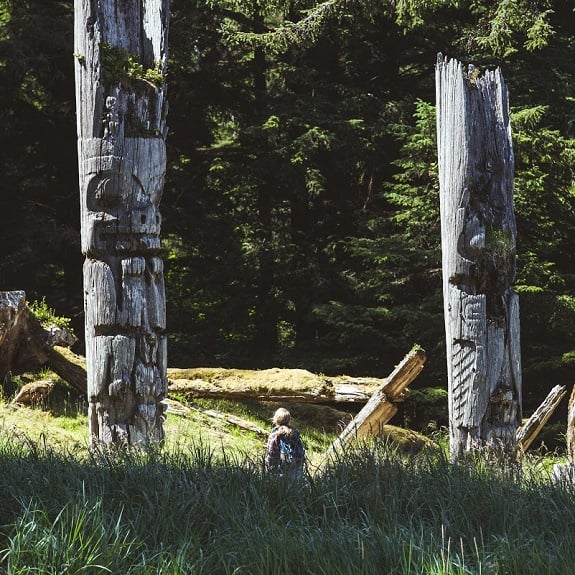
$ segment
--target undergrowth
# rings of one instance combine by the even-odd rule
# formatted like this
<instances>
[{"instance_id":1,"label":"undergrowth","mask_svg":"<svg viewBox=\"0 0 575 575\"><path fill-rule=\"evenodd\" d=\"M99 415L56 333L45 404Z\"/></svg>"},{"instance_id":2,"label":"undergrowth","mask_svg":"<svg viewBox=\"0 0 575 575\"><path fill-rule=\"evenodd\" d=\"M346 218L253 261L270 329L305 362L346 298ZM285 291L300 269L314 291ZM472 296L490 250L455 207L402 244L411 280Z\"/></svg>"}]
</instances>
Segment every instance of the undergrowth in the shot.
<instances>
[{"instance_id":1,"label":"undergrowth","mask_svg":"<svg viewBox=\"0 0 575 575\"><path fill-rule=\"evenodd\" d=\"M218 452L201 441L163 452L58 450L2 432L0 436L0 488L4 496L0 512L0 570L8 575L36 573L53 574L251 574L255 575L294 574L514 574L572 574L575 563L575 489L571 485L553 483L546 468L528 459L521 468L476 458L453 465L439 449L406 458L387 442L365 443L337 455L300 481L268 475L263 471L261 457L248 453Z\"/></svg>"}]
</instances>

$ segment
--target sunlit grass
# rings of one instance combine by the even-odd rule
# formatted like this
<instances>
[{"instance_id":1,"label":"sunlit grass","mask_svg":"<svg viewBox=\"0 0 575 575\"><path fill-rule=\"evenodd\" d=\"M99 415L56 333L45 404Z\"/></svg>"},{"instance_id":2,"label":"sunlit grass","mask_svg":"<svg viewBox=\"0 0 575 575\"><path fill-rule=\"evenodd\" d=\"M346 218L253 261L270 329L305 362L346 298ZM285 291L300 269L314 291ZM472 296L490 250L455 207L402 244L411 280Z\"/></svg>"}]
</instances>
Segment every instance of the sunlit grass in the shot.
<instances>
[{"instance_id":1,"label":"sunlit grass","mask_svg":"<svg viewBox=\"0 0 575 575\"><path fill-rule=\"evenodd\" d=\"M329 463L303 481L285 480L263 473L259 456L250 451L230 450L199 439L156 452L61 449L2 431L0 435L0 488L4 496L0 512L0 571L9 575L37 573L200 574L395 574L463 575L474 574L571 574L575 559L575 542L571 534L575 521L575 488L551 483L548 466L533 458L526 459L523 468L477 457L454 466L440 449L405 458L390 442L376 441L339 452Z\"/></svg>"},{"instance_id":2,"label":"sunlit grass","mask_svg":"<svg viewBox=\"0 0 575 575\"><path fill-rule=\"evenodd\" d=\"M477 456L454 466L440 447L409 456L390 441L366 442L324 460L325 453L338 433L338 414L326 413L310 419L307 406L293 407L294 419L306 441L310 463L305 482L279 480L263 472L265 436L237 428L204 413L211 409L235 415L267 429L274 405L202 400L194 403L187 417L169 413L166 422L166 442L162 450L119 452L89 449L84 405L69 403L52 412L0 404L0 489L4 497L0 510L0 572L9 575L38 573L191 574L350 574L361 573L457 575L480 574L572 574L575 557L572 529L575 524L575 489L569 485L556 485L549 479L557 457L528 455L519 467Z\"/></svg>"}]
</instances>

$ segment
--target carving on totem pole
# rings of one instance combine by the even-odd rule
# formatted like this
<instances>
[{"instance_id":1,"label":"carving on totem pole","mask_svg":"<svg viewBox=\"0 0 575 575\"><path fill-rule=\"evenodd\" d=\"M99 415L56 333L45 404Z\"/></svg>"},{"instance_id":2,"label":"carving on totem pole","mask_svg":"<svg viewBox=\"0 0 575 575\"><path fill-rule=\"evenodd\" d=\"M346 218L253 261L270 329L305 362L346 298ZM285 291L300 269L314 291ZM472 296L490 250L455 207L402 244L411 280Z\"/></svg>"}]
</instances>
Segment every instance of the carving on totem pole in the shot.
<instances>
[{"instance_id":1,"label":"carving on totem pole","mask_svg":"<svg viewBox=\"0 0 575 575\"><path fill-rule=\"evenodd\" d=\"M88 384L91 434L105 442L135 443L151 439L162 439L163 399L167 392L166 368L165 301L163 262L159 257L161 217L158 209L163 187L164 145L159 138L142 138L123 146L125 150L135 150L131 156L118 154L112 128L105 128L106 138L95 138L83 143L92 152L86 156L83 174L82 205L84 212L82 236L83 250L87 257L84 270L87 320L86 346L88 358L92 358L94 368L88 371Z\"/></svg>"}]
</instances>

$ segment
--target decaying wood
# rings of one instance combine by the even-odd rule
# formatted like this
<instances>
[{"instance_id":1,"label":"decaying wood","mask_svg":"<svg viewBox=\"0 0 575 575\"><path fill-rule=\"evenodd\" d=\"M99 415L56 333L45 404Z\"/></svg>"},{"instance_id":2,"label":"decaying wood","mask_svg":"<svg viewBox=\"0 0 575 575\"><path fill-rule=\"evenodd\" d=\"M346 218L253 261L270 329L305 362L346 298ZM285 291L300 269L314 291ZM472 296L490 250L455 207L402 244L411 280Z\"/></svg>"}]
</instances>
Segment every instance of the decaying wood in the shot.
<instances>
[{"instance_id":1,"label":"decaying wood","mask_svg":"<svg viewBox=\"0 0 575 575\"><path fill-rule=\"evenodd\" d=\"M44 379L25 384L21 387L16 395L10 403L15 406L22 405L37 405L47 400L48 397L51 393L56 385L56 381L52 379Z\"/></svg>"},{"instance_id":2,"label":"decaying wood","mask_svg":"<svg viewBox=\"0 0 575 575\"><path fill-rule=\"evenodd\" d=\"M201 410L202 414L221 421L225 423L257 434L263 436L268 436L269 431L248 421L233 415L220 412L216 410Z\"/></svg>"},{"instance_id":3,"label":"decaying wood","mask_svg":"<svg viewBox=\"0 0 575 575\"><path fill-rule=\"evenodd\" d=\"M75 5L75 67L82 251L85 255L84 274L86 353L88 382L89 430L92 441L107 444L136 444L163 439L163 401L167 392L167 343L164 277L160 249L161 216L159 210L166 169L166 149L165 145L167 105L165 77L167 66L169 0L78 0Z\"/></svg>"},{"instance_id":4,"label":"decaying wood","mask_svg":"<svg viewBox=\"0 0 575 575\"><path fill-rule=\"evenodd\" d=\"M567 386L556 385L549 393L545 399L528 420L517 431L517 449L518 453L523 453L527 450L539 433L567 393Z\"/></svg>"},{"instance_id":5,"label":"decaying wood","mask_svg":"<svg viewBox=\"0 0 575 575\"><path fill-rule=\"evenodd\" d=\"M166 413L172 413L178 415L185 416L189 415L193 410L179 401L175 399L167 397L163 401L166 408Z\"/></svg>"},{"instance_id":6,"label":"decaying wood","mask_svg":"<svg viewBox=\"0 0 575 575\"><path fill-rule=\"evenodd\" d=\"M521 378L518 297L513 288L516 268L516 226L513 205L513 177L514 163L509 116L508 91L500 69L478 74L472 65L466 73L459 62L439 56L436 68L438 160L439 168L443 288L449 399L450 449L453 460L469 449L493 446L510 454L515 454L516 431L521 421Z\"/></svg>"},{"instance_id":7,"label":"decaying wood","mask_svg":"<svg viewBox=\"0 0 575 575\"><path fill-rule=\"evenodd\" d=\"M396 403L401 400L405 391L410 384L421 371L426 360L425 352L420 348L413 348L385 381L372 395L367 403L348 425L332 445L328 453L329 454L340 449L353 439L360 439L369 435L376 436L380 434L383 428L395 414L398 410Z\"/></svg>"},{"instance_id":8,"label":"decaying wood","mask_svg":"<svg viewBox=\"0 0 575 575\"><path fill-rule=\"evenodd\" d=\"M50 361L50 355L54 346L60 347L73 345L76 339L71 331L55 326L43 326L26 307L26 296L24 291L13 291L11 292L0 292L0 381L4 381L8 374L16 375L24 373L37 371Z\"/></svg>"},{"instance_id":9,"label":"decaying wood","mask_svg":"<svg viewBox=\"0 0 575 575\"><path fill-rule=\"evenodd\" d=\"M22 291L13 291L11 292L0 292L0 381L4 381L8 373L13 372L17 373L17 367L21 362L20 350L26 329L26 324L28 316L28 312L25 303L25 293Z\"/></svg>"},{"instance_id":10,"label":"decaying wood","mask_svg":"<svg viewBox=\"0 0 575 575\"><path fill-rule=\"evenodd\" d=\"M575 387L574 387L569 398L567 420L567 434L566 438L567 444L567 452L568 464L575 469Z\"/></svg>"},{"instance_id":11,"label":"decaying wood","mask_svg":"<svg viewBox=\"0 0 575 575\"><path fill-rule=\"evenodd\" d=\"M205 417L216 420L225 424L240 428L257 434L263 436L267 436L269 431L244 419L237 416L220 412L216 410L208 409L200 409L196 407L189 407L176 400L169 398L165 398L164 403L167 407L167 413L172 413L183 416L187 416L193 413L198 413Z\"/></svg>"},{"instance_id":12,"label":"decaying wood","mask_svg":"<svg viewBox=\"0 0 575 575\"><path fill-rule=\"evenodd\" d=\"M59 346L54 346L46 350L47 364L58 376L72 387L81 395L86 396L87 392L87 376L85 359L71 351L70 349Z\"/></svg>"},{"instance_id":13,"label":"decaying wood","mask_svg":"<svg viewBox=\"0 0 575 575\"><path fill-rule=\"evenodd\" d=\"M575 387L574 387L569 398L567 420L567 454L569 462L572 466L575 466Z\"/></svg>"},{"instance_id":14,"label":"decaying wood","mask_svg":"<svg viewBox=\"0 0 575 575\"><path fill-rule=\"evenodd\" d=\"M375 378L329 377L314 374L302 369L282 369L276 368L261 370L213 369L209 368L185 369L170 368L167 373L170 381L169 394L180 394L190 399L199 398L254 399L280 402L284 401L320 403L340 402L357 403L367 402L373 393L385 380Z\"/></svg>"}]
</instances>

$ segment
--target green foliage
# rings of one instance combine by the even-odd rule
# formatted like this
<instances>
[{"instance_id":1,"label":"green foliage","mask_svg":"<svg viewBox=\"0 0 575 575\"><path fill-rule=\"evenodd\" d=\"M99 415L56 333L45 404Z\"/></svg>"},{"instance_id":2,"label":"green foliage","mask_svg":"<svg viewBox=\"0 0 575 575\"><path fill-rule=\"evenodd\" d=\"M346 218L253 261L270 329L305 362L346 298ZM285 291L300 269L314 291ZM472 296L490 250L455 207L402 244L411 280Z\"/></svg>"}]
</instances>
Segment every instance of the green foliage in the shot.
<instances>
[{"instance_id":1,"label":"green foliage","mask_svg":"<svg viewBox=\"0 0 575 575\"><path fill-rule=\"evenodd\" d=\"M69 318L58 316L53 308L49 307L44 297L40 300L35 300L27 303L28 308L35 317L46 327L55 326L66 329L70 329L71 320Z\"/></svg>"},{"instance_id":2,"label":"green foliage","mask_svg":"<svg viewBox=\"0 0 575 575\"><path fill-rule=\"evenodd\" d=\"M425 387L414 389L409 392L405 401L401 406L402 425L410 429L418 430L424 433L434 435L441 429L447 429L449 425L447 410L448 400L448 394L446 389L442 387Z\"/></svg>"},{"instance_id":3,"label":"green foliage","mask_svg":"<svg viewBox=\"0 0 575 575\"><path fill-rule=\"evenodd\" d=\"M385 376L417 340L427 351L428 361L414 387L446 387L435 126L433 64L437 50L483 69L500 66L509 85L516 166L515 201L517 221L517 290L520 294L525 403L536 406L546 393L547 382L567 378L573 339L571 294L575 293L574 227L575 101L571 90L575 76L574 12L568 2L518 0L458 2L435 0L379 0L310 2L171 0L168 171L161 210L168 312L169 354L171 365L221 365L241 367L298 366L322 372ZM19 193L0 195L0 208L5 217L0 245L0 273L4 289L23 289L34 299L48 298L82 333L83 297L77 182L73 50L73 2L4 2L0 9L0 142L3 152L0 162L5 188ZM125 51L102 46L102 54L116 79L159 86L165 81L157 64L144 64Z\"/></svg>"},{"instance_id":4,"label":"green foliage","mask_svg":"<svg viewBox=\"0 0 575 575\"><path fill-rule=\"evenodd\" d=\"M475 6L481 6L477 12L482 15L480 21L485 35L478 34L476 41L480 49L487 50L500 57L507 57L519 50L519 42L522 37L524 47L528 52L546 47L555 30L550 22L550 17L554 12L551 8L553 3L548 0L534 3L528 0L504 0L483 8L479 2ZM544 7L550 7L545 11Z\"/></svg>"},{"instance_id":5,"label":"green foliage","mask_svg":"<svg viewBox=\"0 0 575 575\"><path fill-rule=\"evenodd\" d=\"M142 81L156 88L161 87L165 82L165 75L162 70L162 66L161 62L157 62L153 68L144 68L143 64L139 62L137 58L129 53L124 48L117 46L112 46L109 42L105 42L100 45L100 57L106 81L110 83L124 81Z\"/></svg>"},{"instance_id":6,"label":"green foliage","mask_svg":"<svg viewBox=\"0 0 575 575\"><path fill-rule=\"evenodd\" d=\"M409 123L402 123L394 126L395 135L402 145L399 156L394 163L398 170L393 176L393 180L384 189L386 200L396 208L390 215L390 220L412 241L423 249L438 249L440 240L439 189L436 145L436 122L435 107L421 100L416 100L413 114L414 126Z\"/></svg>"}]
</instances>

